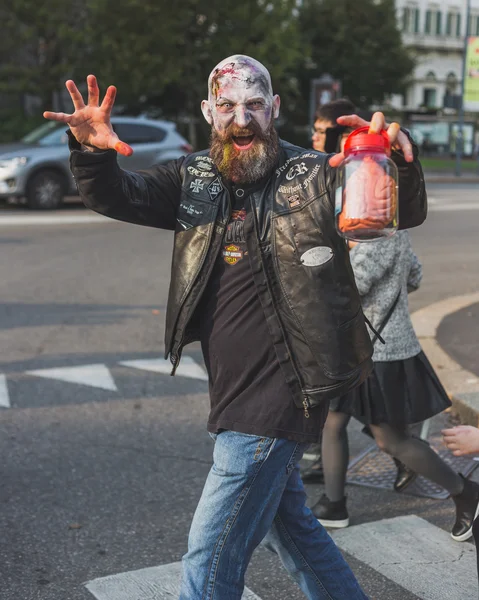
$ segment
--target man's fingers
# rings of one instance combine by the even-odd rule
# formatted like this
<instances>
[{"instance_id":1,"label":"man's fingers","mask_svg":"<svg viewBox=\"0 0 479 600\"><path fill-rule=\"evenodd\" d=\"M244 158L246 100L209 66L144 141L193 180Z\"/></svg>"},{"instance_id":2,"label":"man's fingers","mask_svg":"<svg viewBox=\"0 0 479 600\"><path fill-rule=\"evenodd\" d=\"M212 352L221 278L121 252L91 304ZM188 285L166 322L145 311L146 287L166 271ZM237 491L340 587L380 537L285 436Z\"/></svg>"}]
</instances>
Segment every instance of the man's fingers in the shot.
<instances>
[{"instance_id":1,"label":"man's fingers","mask_svg":"<svg viewBox=\"0 0 479 600\"><path fill-rule=\"evenodd\" d=\"M331 167L337 167L340 165L344 158L344 153L338 153L333 156L329 159L329 163Z\"/></svg>"},{"instance_id":2,"label":"man's fingers","mask_svg":"<svg viewBox=\"0 0 479 600\"><path fill-rule=\"evenodd\" d=\"M397 134L395 142L392 144L395 149L399 149L403 152L406 162L413 162L414 158L412 145L409 140L408 136L402 131L399 130ZM389 128L388 130L388 136L389 134ZM392 125L397 125L396 123Z\"/></svg>"},{"instance_id":3,"label":"man's fingers","mask_svg":"<svg viewBox=\"0 0 479 600\"><path fill-rule=\"evenodd\" d=\"M108 146L119 154L128 157L133 154L133 149L127 144L119 140L117 136L112 136Z\"/></svg>"},{"instance_id":4,"label":"man's fingers","mask_svg":"<svg viewBox=\"0 0 479 600\"><path fill-rule=\"evenodd\" d=\"M394 122L389 125L389 126L387 130L388 137L392 147L393 146L394 146L399 135L400 131L400 126L398 123Z\"/></svg>"},{"instance_id":5,"label":"man's fingers","mask_svg":"<svg viewBox=\"0 0 479 600\"><path fill-rule=\"evenodd\" d=\"M108 115L110 115L115 101L117 91L115 86L109 86L105 94L101 107Z\"/></svg>"},{"instance_id":6,"label":"man's fingers","mask_svg":"<svg viewBox=\"0 0 479 600\"><path fill-rule=\"evenodd\" d=\"M71 121L72 115L70 114L53 112L49 111L45 111L43 114L43 118L50 120L63 122L67 124Z\"/></svg>"},{"instance_id":7,"label":"man's fingers","mask_svg":"<svg viewBox=\"0 0 479 600\"><path fill-rule=\"evenodd\" d=\"M96 77L93 75L88 75L87 79L88 91L88 106L99 107L99 89Z\"/></svg>"},{"instance_id":8,"label":"man's fingers","mask_svg":"<svg viewBox=\"0 0 479 600\"><path fill-rule=\"evenodd\" d=\"M72 80L68 80L65 85L68 91L69 92L75 108L75 110L80 110L86 107L84 103L83 98L76 85Z\"/></svg>"},{"instance_id":9,"label":"man's fingers","mask_svg":"<svg viewBox=\"0 0 479 600\"><path fill-rule=\"evenodd\" d=\"M385 119L383 113L379 112L375 112L373 116L369 125L369 129L368 133L380 133L385 127Z\"/></svg>"},{"instance_id":10,"label":"man's fingers","mask_svg":"<svg viewBox=\"0 0 479 600\"><path fill-rule=\"evenodd\" d=\"M368 126L369 122L366 121L357 115L345 115L347 116L342 116L337 119L338 124L356 129L362 127Z\"/></svg>"}]
</instances>

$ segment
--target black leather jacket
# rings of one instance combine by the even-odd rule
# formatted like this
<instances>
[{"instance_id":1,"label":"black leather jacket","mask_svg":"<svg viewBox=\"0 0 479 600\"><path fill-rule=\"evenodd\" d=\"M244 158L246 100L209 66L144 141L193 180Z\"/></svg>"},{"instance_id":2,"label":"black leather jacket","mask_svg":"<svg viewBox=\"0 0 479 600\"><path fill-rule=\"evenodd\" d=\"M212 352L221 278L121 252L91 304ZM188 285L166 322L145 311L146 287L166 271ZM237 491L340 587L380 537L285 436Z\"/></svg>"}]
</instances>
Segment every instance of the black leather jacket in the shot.
<instances>
[{"instance_id":1,"label":"black leather jacket","mask_svg":"<svg viewBox=\"0 0 479 600\"><path fill-rule=\"evenodd\" d=\"M245 234L254 279L278 358L296 405L304 409L307 417L309 408L344 393L364 380L372 369L372 346L363 316L345 241L336 234L334 219L334 170L328 164L328 155L297 147L282 141L277 168L247 196ZM171 281L166 318L165 357L170 356L175 373L184 345L198 339L193 317L219 252L224 232L230 218L230 189L215 169L207 151L192 154L175 161L136 173L125 171L118 166L115 152L82 153L78 144L71 135L71 167L82 199L86 206L104 215L121 220L175 231ZM422 171L418 161L408 165L400 153L392 155L399 169L400 226L405 229L419 225L426 217L426 196Z\"/></svg>"}]
</instances>

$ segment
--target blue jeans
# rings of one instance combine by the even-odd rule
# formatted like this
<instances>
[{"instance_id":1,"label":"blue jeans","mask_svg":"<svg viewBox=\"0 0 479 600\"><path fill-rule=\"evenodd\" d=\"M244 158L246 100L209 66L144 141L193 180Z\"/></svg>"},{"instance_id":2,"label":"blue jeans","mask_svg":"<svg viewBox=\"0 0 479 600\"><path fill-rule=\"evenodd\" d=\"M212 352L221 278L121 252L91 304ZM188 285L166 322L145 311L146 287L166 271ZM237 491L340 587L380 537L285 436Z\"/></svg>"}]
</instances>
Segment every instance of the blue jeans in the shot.
<instances>
[{"instance_id":1,"label":"blue jeans","mask_svg":"<svg viewBox=\"0 0 479 600\"><path fill-rule=\"evenodd\" d=\"M265 545L278 554L288 572L310 600L367 600L352 572L329 535L305 504L306 496L299 472L298 463L307 445L282 439L259 437L225 430L215 437L214 462L209 474L191 526L187 553L183 558L183 570L180 600L240 600L244 589L244 576L253 551L264 540Z\"/></svg>"}]
</instances>

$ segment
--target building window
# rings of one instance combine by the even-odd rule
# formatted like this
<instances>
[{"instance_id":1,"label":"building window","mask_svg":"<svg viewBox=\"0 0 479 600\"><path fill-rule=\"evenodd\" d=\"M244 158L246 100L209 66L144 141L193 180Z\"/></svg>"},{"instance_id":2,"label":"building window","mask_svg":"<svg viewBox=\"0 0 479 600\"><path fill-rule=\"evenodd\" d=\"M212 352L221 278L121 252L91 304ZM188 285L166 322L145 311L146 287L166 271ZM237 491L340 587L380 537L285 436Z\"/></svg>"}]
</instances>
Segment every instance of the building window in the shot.
<instances>
[{"instance_id":1,"label":"building window","mask_svg":"<svg viewBox=\"0 0 479 600\"><path fill-rule=\"evenodd\" d=\"M432 12L431 10L427 10L426 12L425 23L425 33L430 34L431 32L432 16Z\"/></svg>"},{"instance_id":2,"label":"building window","mask_svg":"<svg viewBox=\"0 0 479 600\"><path fill-rule=\"evenodd\" d=\"M428 108L435 108L436 106L436 89L434 88L424 88L423 93L423 105Z\"/></svg>"},{"instance_id":3,"label":"building window","mask_svg":"<svg viewBox=\"0 0 479 600\"><path fill-rule=\"evenodd\" d=\"M441 35L442 31L442 15L440 11L432 9L427 9L425 17L425 33L429 35Z\"/></svg>"},{"instance_id":4,"label":"building window","mask_svg":"<svg viewBox=\"0 0 479 600\"><path fill-rule=\"evenodd\" d=\"M451 72L447 75L446 80L446 88L449 93L454 94L456 91L458 81L456 76L455 73Z\"/></svg>"},{"instance_id":5,"label":"building window","mask_svg":"<svg viewBox=\"0 0 479 600\"><path fill-rule=\"evenodd\" d=\"M468 32L470 36L479 36L479 15L471 15L469 21L469 30Z\"/></svg>"},{"instance_id":6,"label":"building window","mask_svg":"<svg viewBox=\"0 0 479 600\"><path fill-rule=\"evenodd\" d=\"M403 11L402 29L404 33L419 33L419 21L420 15L419 8L413 7L405 7Z\"/></svg>"},{"instance_id":7,"label":"building window","mask_svg":"<svg viewBox=\"0 0 479 600\"><path fill-rule=\"evenodd\" d=\"M450 12L447 14L446 27L446 35L450 36L461 37L461 15L456 12Z\"/></svg>"},{"instance_id":8,"label":"building window","mask_svg":"<svg viewBox=\"0 0 479 600\"><path fill-rule=\"evenodd\" d=\"M437 11L436 14L436 33L437 35L441 35L442 33L442 13L439 11Z\"/></svg>"}]
</instances>

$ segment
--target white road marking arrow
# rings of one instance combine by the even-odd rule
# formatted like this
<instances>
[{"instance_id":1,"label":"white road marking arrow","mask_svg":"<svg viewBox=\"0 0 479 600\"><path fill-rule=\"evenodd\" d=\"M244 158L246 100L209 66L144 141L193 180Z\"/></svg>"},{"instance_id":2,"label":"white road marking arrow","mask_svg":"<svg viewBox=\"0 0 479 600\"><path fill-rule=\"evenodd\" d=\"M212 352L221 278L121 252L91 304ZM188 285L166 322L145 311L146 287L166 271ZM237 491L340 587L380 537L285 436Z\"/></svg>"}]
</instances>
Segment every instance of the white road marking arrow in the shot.
<instances>
[{"instance_id":1,"label":"white road marking arrow","mask_svg":"<svg viewBox=\"0 0 479 600\"><path fill-rule=\"evenodd\" d=\"M26 374L39 377L84 385L111 391L118 391L112 376L108 368L102 364L92 364L75 367L67 367L27 371Z\"/></svg>"},{"instance_id":2,"label":"white road marking arrow","mask_svg":"<svg viewBox=\"0 0 479 600\"><path fill-rule=\"evenodd\" d=\"M126 361L118 363L121 365L132 368L160 373L170 374L172 367L170 361L162 359L146 359L142 360ZM180 364L176 372L178 376L186 377L208 381L208 377L203 368L199 365L189 356L184 356L181 360Z\"/></svg>"}]
</instances>

